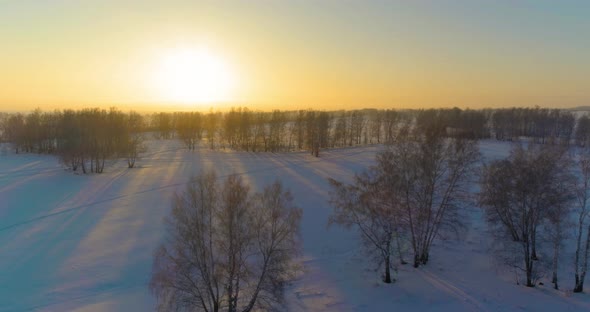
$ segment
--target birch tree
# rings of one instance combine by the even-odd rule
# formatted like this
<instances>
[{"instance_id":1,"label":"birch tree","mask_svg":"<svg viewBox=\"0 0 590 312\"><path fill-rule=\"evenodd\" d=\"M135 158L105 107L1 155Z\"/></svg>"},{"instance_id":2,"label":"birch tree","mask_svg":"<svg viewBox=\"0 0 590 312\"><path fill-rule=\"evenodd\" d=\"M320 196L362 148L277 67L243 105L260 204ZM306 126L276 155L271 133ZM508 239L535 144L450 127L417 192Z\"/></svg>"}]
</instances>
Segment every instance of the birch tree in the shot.
<instances>
[{"instance_id":1,"label":"birch tree","mask_svg":"<svg viewBox=\"0 0 590 312\"><path fill-rule=\"evenodd\" d=\"M590 225L586 225L586 220L590 210L588 207L588 202L590 194L590 151L586 149L578 156L577 164L580 171L580 175L575 187L576 197L577 226L576 237L576 247L574 259L575 283L573 291L577 293L583 292L584 282L588 265L588 259L590 247ZM585 228L586 228L586 236L584 246L582 242Z\"/></svg>"},{"instance_id":2,"label":"birch tree","mask_svg":"<svg viewBox=\"0 0 590 312\"><path fill-rule=\"evenodd\" d=\"M334 208L334 212L330 218L329 224L338 224L348 228L355 228L359 232L364 249L377 265L384 267L383 283L392 283L391 268L395 268L392 260L396 246L399 251L399 240L395 241L400 229L399 217L400 212L397 200L388 200L382 196L386 192L380 191L380 184L376 175L379 171L379 166L370 171L355 176L353 184L349 185L330 179L332 189L330 202ZM388 193L388 197L393 197L398 194Z\"/></svg>"},{"instance_id":3,"label":"birch tree","mask_svg":"<svg viewBox=\"0 0 590 312\"><path fill-rule=\"evenodd\" d=\"M481 183L480 204L485 210L488 222L492 226L495 239L501 243L508 252L513 253L512 245L518 245L520 249L519 263L510 263L515 267L524 271L526 275L526 286L533 287L539 274L535 262L538 258L537 251L539 243L537 239L540 226L548 217L552 210L564 208L572 198L564 188L565 175L561 166L565 161L565 150L530 144L527 150L518 144L512 151L508 159L495 161L485 167ZM552 216L557 226L561 226L563 210Z\"/></svg>"},{"instance_id":4,"label":"birch tree","mask_svg":"<svg viewBox=\"0 0 590 312\"><path fill-rule=\"evenodd\" d=\"M292 205L292 195L277 182L265 188L263 192L252 195L239 176L231 175L221 183L214 172L207 172L199 175L189 184L184 192L174 197L171 216L166 219L168 238L155 252L153 270L150 287L157 300L158 311L219 311L244 312L262 310L279 310L284 308L283 290L286 283L292 278L295 266L292 260L300 252L299 225L302 214L300 209Z\"/></svg>"},{"instance_id":5,"label":"birch tree","mask_svg":"<svg viewBox=\"0 0 590 312\"><path fill-rule=\"evenodd\" d=\"M469 181L479 154L475 141L460 139L446 139L441 129L427 128L408 129L404 136L386 150L377 155L376 165L361 175L355 176L354 184L346 185L332 180L333 190L331 201L335 211L330 222L358 229L365 246L373 254L377 254L379 262L387 264L384 281L387 282L392 253L397 249L403 264L400 237L407 238L412 248L414 268L428 263L431 244L445 231L458 231L461 227L461 211L467 199Z\"/></svg>"}]
</instances>

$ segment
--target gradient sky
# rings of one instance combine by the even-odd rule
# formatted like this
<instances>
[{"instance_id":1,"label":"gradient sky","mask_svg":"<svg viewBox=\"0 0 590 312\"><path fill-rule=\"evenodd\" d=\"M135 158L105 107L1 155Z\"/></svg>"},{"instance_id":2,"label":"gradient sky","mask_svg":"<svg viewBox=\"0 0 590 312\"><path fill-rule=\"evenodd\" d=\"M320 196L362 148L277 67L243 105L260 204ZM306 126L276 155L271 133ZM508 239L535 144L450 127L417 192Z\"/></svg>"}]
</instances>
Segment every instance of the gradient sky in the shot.
<instances>
[{"instance_id":1,"label":"gradient sky","mask_svg":"<svg viewBox=\"0 0 590 312\"><path fill-rule=\"evenodd\" d=\"M590 1L274 1L222 1L26 0L0 0L0 110L50 109L66 106L131 106L175 109L183 105L168 102L152 83L158 62L171 50L190 47L205 47L226 62L235 74L236 85L229 104L200 103L190 107L201 109L226 105L245 105L256 108L281 108L442 107L465 107L532 106L569 107L590 104Z\"/></svg>"}]
</instances>

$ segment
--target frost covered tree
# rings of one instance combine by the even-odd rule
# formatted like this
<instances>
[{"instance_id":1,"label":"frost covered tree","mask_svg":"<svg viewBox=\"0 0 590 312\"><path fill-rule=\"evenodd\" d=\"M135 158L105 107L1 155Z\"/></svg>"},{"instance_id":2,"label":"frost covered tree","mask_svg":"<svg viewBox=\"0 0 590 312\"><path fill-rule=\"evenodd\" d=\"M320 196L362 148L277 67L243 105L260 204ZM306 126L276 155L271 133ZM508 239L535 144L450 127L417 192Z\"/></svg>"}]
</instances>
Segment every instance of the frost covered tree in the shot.
<instances>
[{"instance_id":1,"label":"frost covered tree","mask_svg":"<svg viewBox=\"0 0 590 312\"><path fill-rule=\"evenodd\" d=\"M584 282L588 265L588 259L590 247L590 225L586 225L586 220L590 210L588 206L588 202L590 197L590 150L584 149L578 156L577 164L580 171L580 175L575 186L576 198L577 227L576 232L576 247L574 260L575 280L574 292L583 292ZM586 231L585 243L582 243L584 231Z\"/></svg>"},{"instance_id":2,"label":"frost covered tree","mask_svg":"<svg viewBox=\"0 0 590 312\"><path fill-rule=\"evenodd\" d=\"M469 185L475 164L479 158L479 153L476 141L459 138L445 138L444 128L437 127L435 123L431 123L428 127L415 129L396 143L387 151L378 157L386 158L389 165L386 169L386 174L397 178L401 193L406 194L402 202L404 209L403 220L407 225L410 241L414 254L414 267L428 263L430 248L441 232L457 232L463 226L461 211L468 198L469 190Z\"/></svg>"},{"instance_id":3,"label":"frost covered tree","mask_svg":"<svg viewBox=\"0 0 590 312\"><path fill-rule=\"evenodd\" d=\"M484 173L481 183L480 204L485 210L488 223L494 228L495 238L507 252L512 253L516 247L520 256L511 265L524 271L526 275L526 286L533 287L538 274L535 262L538 258L537 251L539 243L537 238L542 225L550 216L554 226L560 226L564 217L565 209L572 197L565 186L568 178L568 172L561 167L567 156L563 149L530 144L527 150L518 144L507 159L494 161L484 168ZM557 234L557 243L561 240L561 234Z\"/></svg>"},{"instance_id":4,"label":"frost covered tree","mask_svg":"<svg viewBox=\"0 0 590 312\"><path fill-rule=\"evenodd\" d=\"M302 214L301 210L293 206L291 194L277 182L265 188L263 192L252 195L238 175L231 175L221 183L214 172L206 172L199 175L189 184L184 192L174 197L171 216L166 219L168 239L156 250L150 287L155 296L160 311L247 311L280 309L283 304L283 290L286 282L290 280L295 268L292 259L300 252L299 225Z\"/></svg>"},{"instance_id":5,"label":"frost covered tree","mask_svg":"<svg viewBox=\"0 0 590 312\"><path fill-rule=\"evenodd\" d=\"M561 255L562 244L567 235L566 228L567 230L567 219L569 215L569 205L566 203L558 203L549 209L547 217L549 223L547 228L549 239L552 244L553 252L551 269L552 267L552 277L551 281L554 285L554 289L559 289L558 280L558 266ZM562 191L569 192L565 187Z\"/></svg>"},{"instance_id":6,"label":"frost covered tree","mask_svg":"<svg viewBox=\"0 0 590 312\"><path fill-rule=\"evenodd\" d=\"M399 236L401 232L400 213L399 201L392 198L398 194L391 193L387 195L393 200L381 197L385 194L380 188L379 168L375 167L368 171L355 176L353 185L346 185L330 178L330 182L333 189L331 193L331 203L334 208L334 212L330 219L328 224L338 224L348 228L357 228L365 250L379 266L384 266L383 283L392 283L391 269L395 268L393 260L395 249L399 250Z\"/></svg>"},{"instance_id":7,"label":"frost covered tree","mask_svg":"<svg viewBox=\"0 0 590 312\"><path fill-rule=\"evenodd\" d=\"M143 130L143 116L132 110L127 117L126 115L126 122L124 127L125 131L125 136L121 140L121 146L119 150L127 159L128 168L133 168L138 158L140 153L145 152L146 148L144 144L145 140Z\"/></svg>"},{"instance_id":8,"label":"frost covered tree","mask_svg":"<svg viewBox=\"0 0 590 312\"><path fill-rule=\"evenodd\" d=\"M414 267L428 263L430 248L434 241L444 233L459 231L461 227L461 209L466 202L468 193L468 183L479 155L477 143L471 140L451 138L445 138L444 129L430 125L424 127L402 129L403 136L399 136L398 141L377 156L376 165L363 174L356 176L352 185L345 185L332 179L333 191L331 199L334 210L331 222L358 229L365 244L372 253L379 255L378 259L388 269L392 253L396 250L399 254L402 263L400 239L408 240L413 252ZM383 280L387 281L387 271Z\"/></svg>"},{"instance_id":9,"label":"frost covered tree","mask_svg":"<svg viewBox=\"0 0 590 312\"><path fill-rule=\"evenodd\" d=\"M208 142L210 149L215 149L217 144L216 139L217 141L218 125L222 116L220 112L215 112L211 109L208 114L204 115L204 128L206 132L206 138Z\"/></svg>"},{"instance_id":10,"label":"frost covered tree","mask_svg":"<svg viewBox=\"0 0 590 312\"><path fill-rule=\"evenodd\" d=\"M189 150L195 150L197 144L202 138L204 129L201 114L197 112L185 112L183 113L177 113L176 116L177 117L176 130L179 139L183 141L186 146Z\"/></svg>"}]
</instances>

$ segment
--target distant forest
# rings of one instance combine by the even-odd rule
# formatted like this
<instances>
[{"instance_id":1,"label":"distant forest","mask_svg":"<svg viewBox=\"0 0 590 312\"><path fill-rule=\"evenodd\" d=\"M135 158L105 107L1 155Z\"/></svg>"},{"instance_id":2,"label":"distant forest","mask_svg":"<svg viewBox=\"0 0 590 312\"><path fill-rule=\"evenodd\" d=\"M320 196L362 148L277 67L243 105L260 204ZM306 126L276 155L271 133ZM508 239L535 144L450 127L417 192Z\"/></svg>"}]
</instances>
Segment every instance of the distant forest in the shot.
<instances>
[{"instance_id":1,"label":"distant forest","mask_svg":"<svg viewBox=\"0 0 590 312\"><path fill-rule=\"evenodd\" d=\"M133 111L126 113L114 108L107 110L98 108L44 112L38 109L26 114L0 113L0 137L2 141L10 143L15 153L45 153L58 155L62 163L74 170L80 168L84 172L103 172L105 159L127 157L129 167L133 167L138 156L144 149L144 140L149 136L159 139L177 139L183 142L188 149L194 150L197 145L202 143L212 149L228 149L253 152L274 152L308 151L318 158L322 149L374 144L390 144L413 128L430 127L448 137L475 139L493 138L498 140L515 141L524 138L538 143L586 146L590 140L590 119L585 113L579 116L569 110L534 108L485 109L481 110L461 109L380 110L374 109L330 111L307 110L262 112L243 108L233 108L227 112L183 112L142 115Z\"/></svg>"}]
</instances>

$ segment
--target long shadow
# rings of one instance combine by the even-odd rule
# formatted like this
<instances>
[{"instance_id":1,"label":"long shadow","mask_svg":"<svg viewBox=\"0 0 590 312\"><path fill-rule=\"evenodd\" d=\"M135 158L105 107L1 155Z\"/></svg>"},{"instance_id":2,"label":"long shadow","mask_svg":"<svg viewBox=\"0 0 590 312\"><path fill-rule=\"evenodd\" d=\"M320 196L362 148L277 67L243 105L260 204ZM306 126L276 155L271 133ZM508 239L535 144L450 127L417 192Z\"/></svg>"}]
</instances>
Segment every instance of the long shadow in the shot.
<instances>
[{"instance_id":1,"label":"long shadow","mask_svg":"<svg viewBox=\"0 0 590 312\"><path fill-rule=\"evenodd\" d=\"M59 269L69 258L75 249L79 239L86 236L93 229L109 210L101 207L97 209L84 209L107 202L98 198L123 188L126 180L121 179L127 172L123 171L108 175L81 177L70 177L61 180L69 182L56 183L52 181L44 181L44 187L27 184L22 188L33 189L49 195L40 199L41 201L29 201L20 207L24 212L20 216L35 214L30 209L35 208L37 214L41 214L36 217L7 225L0 228L2 235L2 240L11 239L3 247L11 256L4 267L10 272L3 280L10 286L11 292L1 294L4 298L0 301L6 304L46 303L54 301L56 297L56 288L62 283L57 274ZM19 203L26 194L19 193L15 199ZM51 206L55 207L51 213L45 213ZM62 207L72 204L76 206L64 209ZM59 178L55 176L48 176L49 180ZM50 200L50 198L59 198L63 198L58 200ZM62 173L68 175L72 173Z\"/></svg>"}]
</instances>

